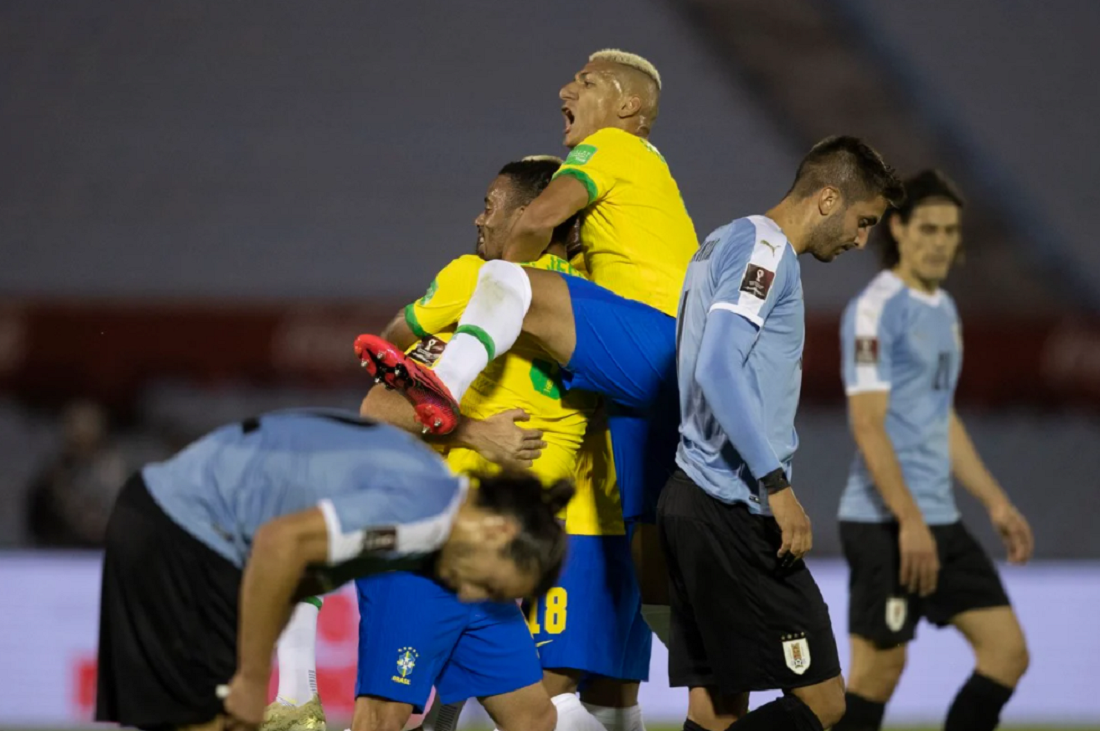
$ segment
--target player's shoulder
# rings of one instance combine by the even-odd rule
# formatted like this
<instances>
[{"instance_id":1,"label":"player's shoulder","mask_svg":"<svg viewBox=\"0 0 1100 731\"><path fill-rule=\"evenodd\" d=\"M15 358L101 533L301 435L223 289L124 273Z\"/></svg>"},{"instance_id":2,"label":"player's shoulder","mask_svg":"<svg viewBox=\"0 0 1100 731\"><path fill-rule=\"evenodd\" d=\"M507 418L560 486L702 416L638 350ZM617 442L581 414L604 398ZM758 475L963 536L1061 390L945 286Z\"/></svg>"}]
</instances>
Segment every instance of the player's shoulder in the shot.
<instances>
[{"instance_id":1,"label":"player's shoulder","mask_svg":"<svg viewBox=\"0 0 1100 731\"><path fill-rule=\"evenodd\" d=\"M585 145L597 146L602 145L617 147L630 146L636 146L640 147L639 142L641 138L624 130L612 127L604 127L594 132L584 139L578 146Z\"/></svg>"},{"instance_id":2,"label":"player's shoulder","mask_svg":"<svg viewBox=\"0 0 1100 731\"><path fill-rule=\"evenodd\" d=\"M595 158L597 163L603 160L620 160L624 157L640 153L650 149L657 151L642 138L620 129L611 127L606 127L592 133L581 141L568 155L564 164L573 167L582 167Z\"/></svg>"},{"instance_id":3,"label":"player's shoulder","mask_svg":"<svg viewBox=\"0 0 1100 731\"><path fill-rule=\"evenodd\" d=\"M903 313L908 304L907 289L903 281L889 270L882 270L855 296L851 299L846 310L847 316L862 319L869 318L877 323L889 315Z\"/></svg>"},{"instance_id":4,"label":"player's shoulder","mask_svg":"<svg viewBox=\"0 0 1100 731\"><path fill-rule=\"evenodd\" d=\"M451 261L437 273L429 289L429 295L434 295L437 290L441 288L453 290L457 285L475 285L481 268L485 262L481 257L474 255L463 255ZM420 304L425 304L432 298L429 296L422 300Z\"/></svg>"},{"instance_id":5,"label":"player's shoulder","mask_svg":"<svg viewBox=\"0 0 1100 731\"><path fill-rule=\"evenodd\" d=\"M477 273L486 261L479 256L471 254L467 254L456 258L451 261L440 271L440 275L447 274L462 274Z\"/></svg>"},{"instance_id":6,"label":"player's shoulder","mask_svg":"<svg viewBox=\"0 0 1100 731\"><path fill-rule=\"evenodd\" d=\"M711 234L707 241L716 240L722 249L721 264L727 266L742 267L746 264L752 264L775 272L787 258L794 260L794 253L781 229L771 220L763 216L749 216L735 220Z\"/></svg>"},{"instance_id":7,"label":"player's shoulder","mask_svg":"<svg viewBox=\"0 0 1100 731\"><path fill-rule=\"evenodd\" d=\"M959 315L957 305L952 295L945 289L940 289L938 290L942 299L942 305L946 312L953 318L958 319Z\"/></svg>"}]
</instances>

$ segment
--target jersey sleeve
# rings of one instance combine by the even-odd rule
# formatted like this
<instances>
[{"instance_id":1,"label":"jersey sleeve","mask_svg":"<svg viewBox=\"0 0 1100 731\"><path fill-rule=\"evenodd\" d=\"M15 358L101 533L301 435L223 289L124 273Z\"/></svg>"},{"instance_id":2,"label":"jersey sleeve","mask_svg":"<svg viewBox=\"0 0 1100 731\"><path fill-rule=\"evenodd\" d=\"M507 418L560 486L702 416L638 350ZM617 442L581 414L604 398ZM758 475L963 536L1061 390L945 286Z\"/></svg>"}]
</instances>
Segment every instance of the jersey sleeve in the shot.
<instances>
[{"instance_id":1,"label":"jersey sleeve","mask_svg":"<svg viewBox=\"0 0 1100 731\"><path fill-rule=\"evenodd\" d=\"M622 173L624 164L628 164L623 143L612 130L599 130L588 137L580 144L573 148L563 164L553 177L572 176L585 185L588 192L588 206L605 198L615 185Z\"/></svg>"},{"instance_id":2,"label":"jersey sleeve","mask_svg":"<svg viewBox=\"0 0 1100 731\"><path fill-rule=\"evenodd\" d=\"M485 262L477 256L469 255L454 260L438 273L423 297L405 307L404 314L407 325L420 338L435 334L457 323L476 287L480 268Z\"/></svg>"},{"instance_id":3,"label":"jersey sleeve","mask_svg":"<svg viewBox=\"0 0 1100 731\"><path fill-rule=\"evenodd\" d=\"M787 285L790 274L783 258L790 255L786 241L770 242L757 238L755 226L744 224L728 230L722 251L716 254L712 275L714 279L714 294L710 311L718 309L731 311L742 316L758 328L762 327Z\"/></svg>"},{"instance_id":4,"label":"jersey sleeve","mask_svg":"<svg viewBox=\"0 0 1100 731\"><path fill-rule=\"evenodd\" d=\"M414 487L411 482L405 483L405 490L357 490L323 499L317 504L324 517L328 536L328 563L333 565L365 557L399 558L403 556L430 553L440 549L449 534L451 525L467 491L466 478L440 475L434 478L418 478Z\"/></svg>"},{"instance_id":5,"label":"jersey sleeve","mask_svg":"<svg viewBox=\"0 0 1100 731\"><path fill-rule=\"evenodd\" d=\"M844 314L841 325L842 370L846 394L851 395L859 393L890 390L893 345L902 332L903 321L901 309L892 299L898 290L880 286L873 285L849 304Z\"/></svg>"}]
</instances>

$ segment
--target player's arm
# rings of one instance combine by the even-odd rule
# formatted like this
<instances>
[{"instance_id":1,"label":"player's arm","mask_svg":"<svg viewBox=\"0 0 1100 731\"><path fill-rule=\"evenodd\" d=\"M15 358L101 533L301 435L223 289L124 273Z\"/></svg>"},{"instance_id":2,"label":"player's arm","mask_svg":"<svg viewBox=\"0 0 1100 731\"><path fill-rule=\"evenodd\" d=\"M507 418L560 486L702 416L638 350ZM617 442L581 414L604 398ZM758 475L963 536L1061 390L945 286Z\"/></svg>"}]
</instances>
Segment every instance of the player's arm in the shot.
<instances>
[{"instance_id":1,"label":"player's arm","mask_svg":"<svg viewBox=\"0 0 1100 731\"><path fill-rule=\"evenodd\" d=\"M1013 563L1026 563L1032 555L1034 544L1032 532L1026 520L1015 507L982 461L961 420L952 408L950 417L949 440L953 474L962 486L985 506L992 522L1001 535L1007 548L1009 561Z\"/></svg>"},{"instance_id":2,"label":"player's arm","mask_svg":"<svg viewBox=\"0 0 1100 731\"><path fill-rule=\"evenodd\" d=\"M923 524L923 516L905 482L903 474L886 427L886 419L889 408L889 390L877 390L850 394L848 398L848 412L850 429L867 466L876 489L895 518L903 527L909 524Z\"/></svg>"},{"instance_id":3,"label":"player's arm","mask_svg":"<svg viewBox=\"0 0 1100 731\"><path fill-rule=\"evenodd\" d=\"M264 524L255 534L249 558L244 571L240 594L238 654L237 672L230 685L225 707L233 719L251 725L259 725L266 705L272 653L277 640L288 621L294 606L293 595L309 564L326 562L329 556L329 537L325 517L319 508L309 510L281 517Z\"/></svg>"},{"instance_id":4,"label":"player's arm","mask_svg":"<svg viewBox=\"0 0 1100 731\"><path fill-rule=\"evenodd\" d=\"M400 310L382 332L381 337L403 350L407 350L411 346L416 343L419 338L413 331L407 321L406 310Z\"/></svg>"},{"instance_id":5,"label":"player's arm","mask_svg":"<svg viewBox=\"0 0 1100 731\"><path fill-rule=\"evenodd\" d=\"M925 597L935 591L938 576L939 563L935 540L905 482L904 477L885 424L889 406L889 390L877 390L850 394L848 400L849 422L853 436L866 464L875 488L899 524L900 584L915 593Z\"/></svg>"},{"instance_id":6,"label":"player's arm","mask_svg":"<svg viewBox=\"0 0 1100 731\"><path fill-rule=\"evenodd\" d=\"M893 334L903 328L899 310L887 309L887 303L881 300L862 297L846 310L841 334L843 371L848 399L849 427L870 474L874 486L899 524L899 583L912 592L926 597L935 590L939 568L939 561L934 538L905 481L901 466L886 427L890 403Z\"/></svg>"},{"instance_id":7,"label":"player's arm","mask_svg":"<svg viewBox=\"0 0 1100 731\"><path fill-rule=\"evenodd\" d=\"M591 191L582 180L572 175L559 175L527 206L514 226L504 247L503 258L508 261L519 263L534 261L540 257L549 245L554 229L589 204Z\"/></svg>"},{"instance_id":8,"label":"player's arm","mask_svg":"<svg viewBox=\"0 0 1100 731\"><path fill-rule=\"evenodd\" d=\"M517 423L529 420L529 415L521 409L511 409L483 419L464 418L452 433L440 436L423 436L426 440L448 446L472 449L488 460L505 467L526 469L531 467L533 461L541 456L541 450L547 446L541 430L521 428ZM416 419L412 405L396 392L377 387L368 392L361 405L360 412L362 416L387 423L417 435L422 435L423 427Z\"/></svg>"},{"instance_id":9,"label":"player's arm","mask_svg":"<svg viewBox=\"0 0 1100 731\"><path fill-rule=\"evenodd\" d=\"M769 494L769 503L783 530L783 543L778 556L789 554L796 561L812 548L812 535L809 521L788 482L779 460L767 439L760 401L751 387L746 364L757 335L757 326L741 315L726 309L712 308L707 316L694 376L715 416L732 445L744 460L753 476L764 484Z\"/></svg>"}]
</instances>

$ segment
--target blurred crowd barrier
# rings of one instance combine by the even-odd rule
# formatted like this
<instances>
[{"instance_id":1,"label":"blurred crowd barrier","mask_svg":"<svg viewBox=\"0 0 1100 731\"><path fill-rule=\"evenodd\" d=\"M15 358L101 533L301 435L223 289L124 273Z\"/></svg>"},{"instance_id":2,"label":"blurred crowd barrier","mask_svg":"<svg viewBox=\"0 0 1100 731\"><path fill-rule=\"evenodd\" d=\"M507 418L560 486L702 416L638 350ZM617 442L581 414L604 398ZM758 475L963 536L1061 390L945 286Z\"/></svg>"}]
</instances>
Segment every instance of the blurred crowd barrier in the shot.
<instances>
[{"instance_id":1,"label":"blurred crowd barrier","mask_svg":"<svg viewBox=\"0 0 1100 731\"><path fill-rule=\"evenodd\" d=\"M26 397L89 396L117 406L131 401L144 385L155 379L181 379L209 385L233 381L262 385L304 384L328 387L363 384L352 350L353 337L362 332L378 332L404 302L363 305L254 305L142 303L111 304L95 301L74 303L0 303L0 390L17 391ZM964 325L965 361L957 403L988 408L1028 406L1049 410L1056 408L1100 410L1100 320L1072 318L1010 318L967 319ZM839 371L838 318L835 314L818 315L808 314L803 377L803 403L840 403L843 398Z\"/></svg>"},{"instance_id":2,"label":"blurred crowd barrier","mask_svg":"<svg viewBox=\"0 0 1100 731\"><path fill-rule=\"evenodd\" d=\"M172 452L213 427L268 410L308 406L357 408L369 384L350 347L358 332L378 332L400 304L338 305L115 304L99 300L74 303L11 302L0 306L0 461L0 495L8 509L0 512L0 546L95 546L94 534L124 474ZM980 452L1034 527L1039 558L1100 558L1100 533L1092 530L1090 512L1079 508L1094 501L1100 484L1100 324L1086 319L969 320L964 327L965 361L957 403ZM846 427L836 317L809 316L795 484L817 530L814 549L825 556L840 553L832 518L854 448ZM995 556L1002 555L998 541L977 504L962 496L959 503L973 531ZM102 411L93 450L73 446L84 441L72 415L90 407Z\"/></svg>"}]
</instances>

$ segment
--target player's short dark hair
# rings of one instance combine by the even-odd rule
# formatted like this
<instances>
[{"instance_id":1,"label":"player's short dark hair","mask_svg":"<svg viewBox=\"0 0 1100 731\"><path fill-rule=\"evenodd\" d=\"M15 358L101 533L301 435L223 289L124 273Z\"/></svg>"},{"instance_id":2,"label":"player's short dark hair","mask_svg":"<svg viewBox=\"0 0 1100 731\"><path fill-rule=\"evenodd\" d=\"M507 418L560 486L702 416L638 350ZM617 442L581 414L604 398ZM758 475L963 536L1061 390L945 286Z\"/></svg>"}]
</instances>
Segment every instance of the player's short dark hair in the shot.
<instances>
[{"instance_id":1,"label":"player's short dark hair","mask_svg":"<svg viewBox=\"0 0 1100 731\"><path fill-rule=\"evenodd\" d=\"M524 206L529 204L548 186L561 164L559 159L549 156L540 156L507 163L497 174L508 176L515 186L514 201L515 206ZM578 220L579 212L557 226L552 233L551 243L567 244L571 230Z\"/></svg>"},{"instance_id":2,"label":"player's short dark hair","mask_svg":"<svg viewBox=\"0 0 1100 731\"><path fill-rule=\"evenodd\" d=\"M908 223L915 209L925 203L936 201L946 201L962 209L965 205L965 201L957 185L941 171L934 169L925 169L904 181L905 199L901 204L886 214L884 224L881 228L879 251L882 266L887 269L893 268L900 260L899 246L890 229L889 223L892 218L896 217L903 223Z\"/></svg>"},{"instance_id":3,"label":"player's short dark hair","mask_svg":"<svg viewBox=\"0 0 1100 731\"><path fill-rule=\"evenodd\" d=\"M534 596L540 597L556 584L566 553L567 539L564 528L556 517L574 495L575 489L569 480L561 480L546 488L536 477L526 473L503 473L497 476L477 476L476 504L495 513L516 519L520 529L505 551L521 570L534 571L538 577Z\"/></svg>"},{"instance_id":4,"label":"player's short dark hair","mask_svg":"<svg viewBox=\"0 0 1100 731\"><path fill-rule=\"evenodd\" d=\"M502 167L498 175L507 176L511 179L515 187L515 205L520 206L528 205L547 187L562 163L555 158L543 157L510 162Z\"/></svg>"},{"instance_id":5,"label":"player's short dark hair","mask_svg":"<svg viewBox=\"0 0 1100 731\"><path fill-rule=\"evenodd\" d=\"M836 187L848 202L874 199L881 194L891 207L897 207L903 202L905 194L904 189L895 172L875 149L859 138L851 136L832 136L818 142L803 159L799 166L794 182L788 194L800 198L805 198L828 186Z\"/></svg>"}]
</instances>

